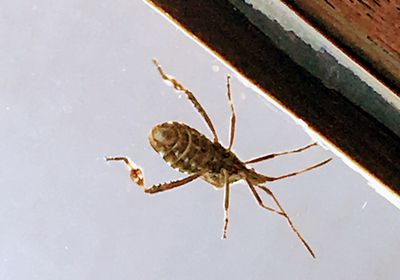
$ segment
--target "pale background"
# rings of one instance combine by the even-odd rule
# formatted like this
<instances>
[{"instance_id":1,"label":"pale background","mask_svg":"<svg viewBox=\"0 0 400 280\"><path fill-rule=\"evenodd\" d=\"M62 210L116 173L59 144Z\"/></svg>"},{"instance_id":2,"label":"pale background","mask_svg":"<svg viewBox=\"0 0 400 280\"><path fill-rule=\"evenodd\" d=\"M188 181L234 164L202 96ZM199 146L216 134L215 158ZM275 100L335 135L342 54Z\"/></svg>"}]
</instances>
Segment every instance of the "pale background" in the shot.
<instances>
[{"instance_id":1,"label":"pale background","mask_svg":"<svg viewBox=\"0 0 400 280\"><path fill-rule=\"evenodd\" d=\"M0 7L0 279L304 279L398 279L396 268L400 254L400 223L398 209L373 191L362 177L350 169L338 158L322 168L300 176L274 183L271 187L317 255L317 260L312 259L283 219L258 207L246 186L242 183L232 186L229 238L226 242L221 240L223 220L223 191L217 191L202 181L197 181L177 190L150 197L133 185L124 166L118 163L108 164L102 159L106 155L128 155L143 168L148 183L159 183L183 176L168 167L147 143L147 134L155 124L170 120L181 120L210 136L209 131L189 102L163 83L151 63L151 57L157 57L166 70L195 92L213 120L223 143L228 143L229 109L226 98L225 77L230 72L216 59L141 1L12 1L2 0ZM299 147L312 141L299 125L233 77L232 88L238 119L237 136L234 149L240 158L247 159L258 155ZM289 156L256 165L258 170L269 175L278 175L308 166L334 154L318 147L299 155Z\"/></svg>"}]
</instances>

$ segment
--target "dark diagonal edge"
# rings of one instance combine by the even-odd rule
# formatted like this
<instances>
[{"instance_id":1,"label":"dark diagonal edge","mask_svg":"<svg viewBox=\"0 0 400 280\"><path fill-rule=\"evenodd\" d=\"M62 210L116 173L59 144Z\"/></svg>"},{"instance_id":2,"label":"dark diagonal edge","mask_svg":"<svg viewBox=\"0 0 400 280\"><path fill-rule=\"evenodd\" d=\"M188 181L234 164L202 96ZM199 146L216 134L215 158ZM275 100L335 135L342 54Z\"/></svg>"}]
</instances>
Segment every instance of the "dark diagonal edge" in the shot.
<instances>
[{"instance_id":1,"label":"dark diagonal edge","mask_svg":"<svg viewBox=\"0 0 400 280\"><path fill-rule=\"evenodd\" d=\"M147 0L169 16L227 61L238 71L251 80L258 86L266 90L272 97L322 135L395 193L400 194L400 139L393 133L365 112L350 102L335 90L328 89L318 80L292 61L287 55L275 47L272 42L227 1L223 0L211 0L191 1L179 0Z\"/></svg>"}]
</instances>

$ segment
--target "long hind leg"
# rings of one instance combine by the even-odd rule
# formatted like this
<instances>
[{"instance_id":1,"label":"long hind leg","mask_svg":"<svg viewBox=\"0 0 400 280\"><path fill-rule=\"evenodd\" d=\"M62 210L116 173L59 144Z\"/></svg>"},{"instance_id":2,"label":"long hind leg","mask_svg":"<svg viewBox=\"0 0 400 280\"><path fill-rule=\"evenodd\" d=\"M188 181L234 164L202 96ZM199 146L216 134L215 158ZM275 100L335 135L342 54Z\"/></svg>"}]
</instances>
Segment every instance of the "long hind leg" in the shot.
<instances>
[{"instance_id":1,"label":"long hind leg","mask_svg":"<svg viewBox=\"0 0 400 280\"><path fill-rule=\"evenodd\" d=\"M213 125L211 120L205 110L198 101L192 92L179 83L176 79L169 75L165 73L163 69L156 59L152 60L160 74L163 80L170 82L176 90L184 93L192 103L197 110L203 118L207 124L211 131L214 137L214 142L218 142L218 136L216 131Z\"/></svg>"},{"instance_id":2,"label":"long hind leg","mask_svg":"<svg viewBox=\"0 0 400 280\"><path fill-rule=\"evenodd\" d=\"M135 167L133 163L126 157L105 157L106 161L123 161L127 166L130 170L130 176L133 181L138 185L143 188L144 192L152 194L172 189L177 187L182 186L196 179L205 173L203 172L197 173L182 179L177 180L166 183L159 184L148 187L144 187L144 179L143 172L139 168Z\"/></svg>"},{"instance_id":3,"label":"long hind leg","mask_svg":"<svg viewBox=\"0 0 400 280\"><path fill-rule=\"evenodd\" d=\"M256 186L260 188L273 198L274 201L278 208L279 208L280 212L274 209L265 206L263 202L257 192L255 188L250 181L246 180L252 192L260 206L265 209L276 213L281 215L286 218L290 226L293 231L304 245L309 252L312 256L315 259L315 255L311 248L308 244L300 234L287 214L278 201L274 194L267 187L261 186Z\"/></svg>"},{"instance_id":4,"label":"long hind leg","mask_svg":"<svg viewBox=\"0 0 400 280\"><path fill-rule=\"evenodd\" d=\"M264 209L275 213L280 215L285 216L285 214L265 205L261 198L257 192L254 186L250 181L246 180L251 191L256 200L260 207L264 208Z\"/></svg>"},{"instance_id":5,"label":"long hind leg","mask_svg":"<svg viewBox=\"0 0 400 280\"><path fill-rule=\"evenodd\" d=\"M283 214L283 215L286 219L289 225L293 231L301 241L306 248L314 259L315 257L315 255L312 249L311 248L295 227L293 223L275 196L270 189L264 186L259 186L258 184L257 188L258 187L264 191L269 195L271 196L277 206Z\"/></svg>"}]
</instances>

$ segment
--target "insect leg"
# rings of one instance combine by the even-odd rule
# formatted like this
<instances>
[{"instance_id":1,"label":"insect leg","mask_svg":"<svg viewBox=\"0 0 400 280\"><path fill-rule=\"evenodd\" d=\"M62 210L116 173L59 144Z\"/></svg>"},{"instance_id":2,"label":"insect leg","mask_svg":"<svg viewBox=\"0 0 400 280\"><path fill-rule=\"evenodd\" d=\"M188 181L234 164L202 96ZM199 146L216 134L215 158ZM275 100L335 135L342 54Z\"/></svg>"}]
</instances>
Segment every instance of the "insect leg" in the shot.
<instances>
[{"instance_id":1,"label":"insect leg","mask_svg":"<svg viewBox=\"0 0 400 280\"><path fill-rule=\"evenodd\" d=\"M151 194L152 194L165 191L168 190L184 185L196 179L205 173L198 173L193 175L192 175L185 178L170 182L151 186L151 187L144 189L145 192Z\"/></svg>"},{"instance_id":2,"label":"insect leg","mask_svg":"<svg viewBox=\"0 0 400 280\"><path fill-rule=\"evenodd\" d=\"M144 179L143 172L139 168L135 167L133 163L126 157L105 157L106 161L123 161L127 166L130 170L130 176L133 181L138 185L144 189L144 192L151 194L168 190L181 186L190 182L194 180L199 177L205 173L205 171L200 172L192 175L185 178L170 182L156 185L153 185L148 188L144 187Z\"/></svg>"},{"instance_id":3,"label":"insect leg","mask_svg":"<svg viewBox=\"0 0 400 280\"><path fill-rule=\"evenodd\" d=\"M270 154L256 158L243 162L246 164L254 163L270 159L274 158L278 156L283 155L297 153L301 152L307 149L317 145L317 141L306 146L293 150L276 153Z\"/></svg>"},{"instance_id":4,"label":"insect leg","mask_svg":"<svg viewBox=\"0 0 400 280\"><path fill-rule=\"evenodd\" d=\"M211 131L214 137L214 142L218 142L218 136L216 131L213 125L211 120L205 110L198 101L192 92L187 89L182 85L174 78L166 74L159 63L158 63L156 59L152 60L160 74L163 80L170 82L177 91L180 91L184 93L192 103L197 110L203 118L207 124Z\"/></svg>"},{"instance_id":5,"label":"insect leg","mask_svg":"<svg viewBox=\"0 0 400 280\"><path fill-rule=\"evenodd\" d=\"M254 186L251 182L246 179L246 180L251 191L259 205L261 207L269 211L276 213L280 215L285 216L285 214L284 212L280 212L276 210L265 205L261 198L257 192Z\"/></svg>"},{"instance_id":6,"label":"insect leg","mask_svg":"<svg viewBox=\"0 0 400 280\"><path fill-rule=\"evenodd\" d=\"M236 126L236 115L232 99L230 87L230 77L228 74L227 79L227 93L231 110L231 117L230 136L230 140L228 148L229 151L233 145L235 132Z\"/></svg>"},{"instance_id":7,"label":"insect leg","mask_svg":"<svg viewBox=\"0 0 400 280\"><path fill-rule=\"evenodd\" d=\"M275 203L283 214L283 215L286 219L289 225L293 231L301 241L306 248L312 256L314 259L315 257L315 255L311 248L308 244L295 227L293 223L282 207L277 199L270 189L264 186L257 186L267 193L267 194L271 196Z\"/></svg>"},{"instance_id":8,"label":"insect leg","mask_svg":"<svg viewBox=\"0 0 400 280\"><path fill-rule=\"evenodd\" d=\"M106 161L123 161L127 166L130 170L130 176L133 181L138 185L142 187L144 186L144 178L143 173L139 168L135 167L133 163L126 157L105 157Z\"/></svg>"},{"instance_id":9,"label":"insect leg","mask_svg":"<svg viewBox=\"0 0 400 280\"><path fill-rule=\"evenodd\" d=\"M229 176L225 170L225 192L224 201L225 219L223 233L223 237L221 238L226 239L227 237L227 231L229 219L228 217L229 203L230 193L230 189Z\"/></svg>"},{"instance_id":10,"label":"insect leg","mask_svg":"<svg viewBox=\"0 0 400 280\"><path fill-rule=\"evenodd\" d=\"M321 162L312 166L298 171L280 176L276 177L269 177L265 176L267 179L267 181L274 181L282 179L289 177L295 176L306 172L312 170L325 164L331 161L332 159L333 158L328 158L328 159Z\"/></svg>"}]
</instances>

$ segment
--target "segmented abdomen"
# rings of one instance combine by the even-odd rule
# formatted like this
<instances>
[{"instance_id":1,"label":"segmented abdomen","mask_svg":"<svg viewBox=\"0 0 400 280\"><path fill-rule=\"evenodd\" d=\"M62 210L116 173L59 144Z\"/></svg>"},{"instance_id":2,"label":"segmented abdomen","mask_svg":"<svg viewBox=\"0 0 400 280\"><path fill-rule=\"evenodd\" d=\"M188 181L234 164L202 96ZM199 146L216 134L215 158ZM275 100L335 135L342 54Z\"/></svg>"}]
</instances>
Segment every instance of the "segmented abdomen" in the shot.
<instances>
[{"instance_id":1,"label":"segmented abdomen","mask_svg":"<svg viewBox=\"0 0 400 280\"><path fill-rule=\"evenodd\" d=\"M241 163L234 154L227 150L218 143L214 143L207 138L202 134L196 130L184 124L176 122L168 122L155 126L152 130L149 136L149 141L152 146L163 158L171 166L181 172L188 173L196 173L205 169L210 173L214 173L219 174L222 167L228 171L233 172L235 168Z\"/></svg>"}]
</instances>

